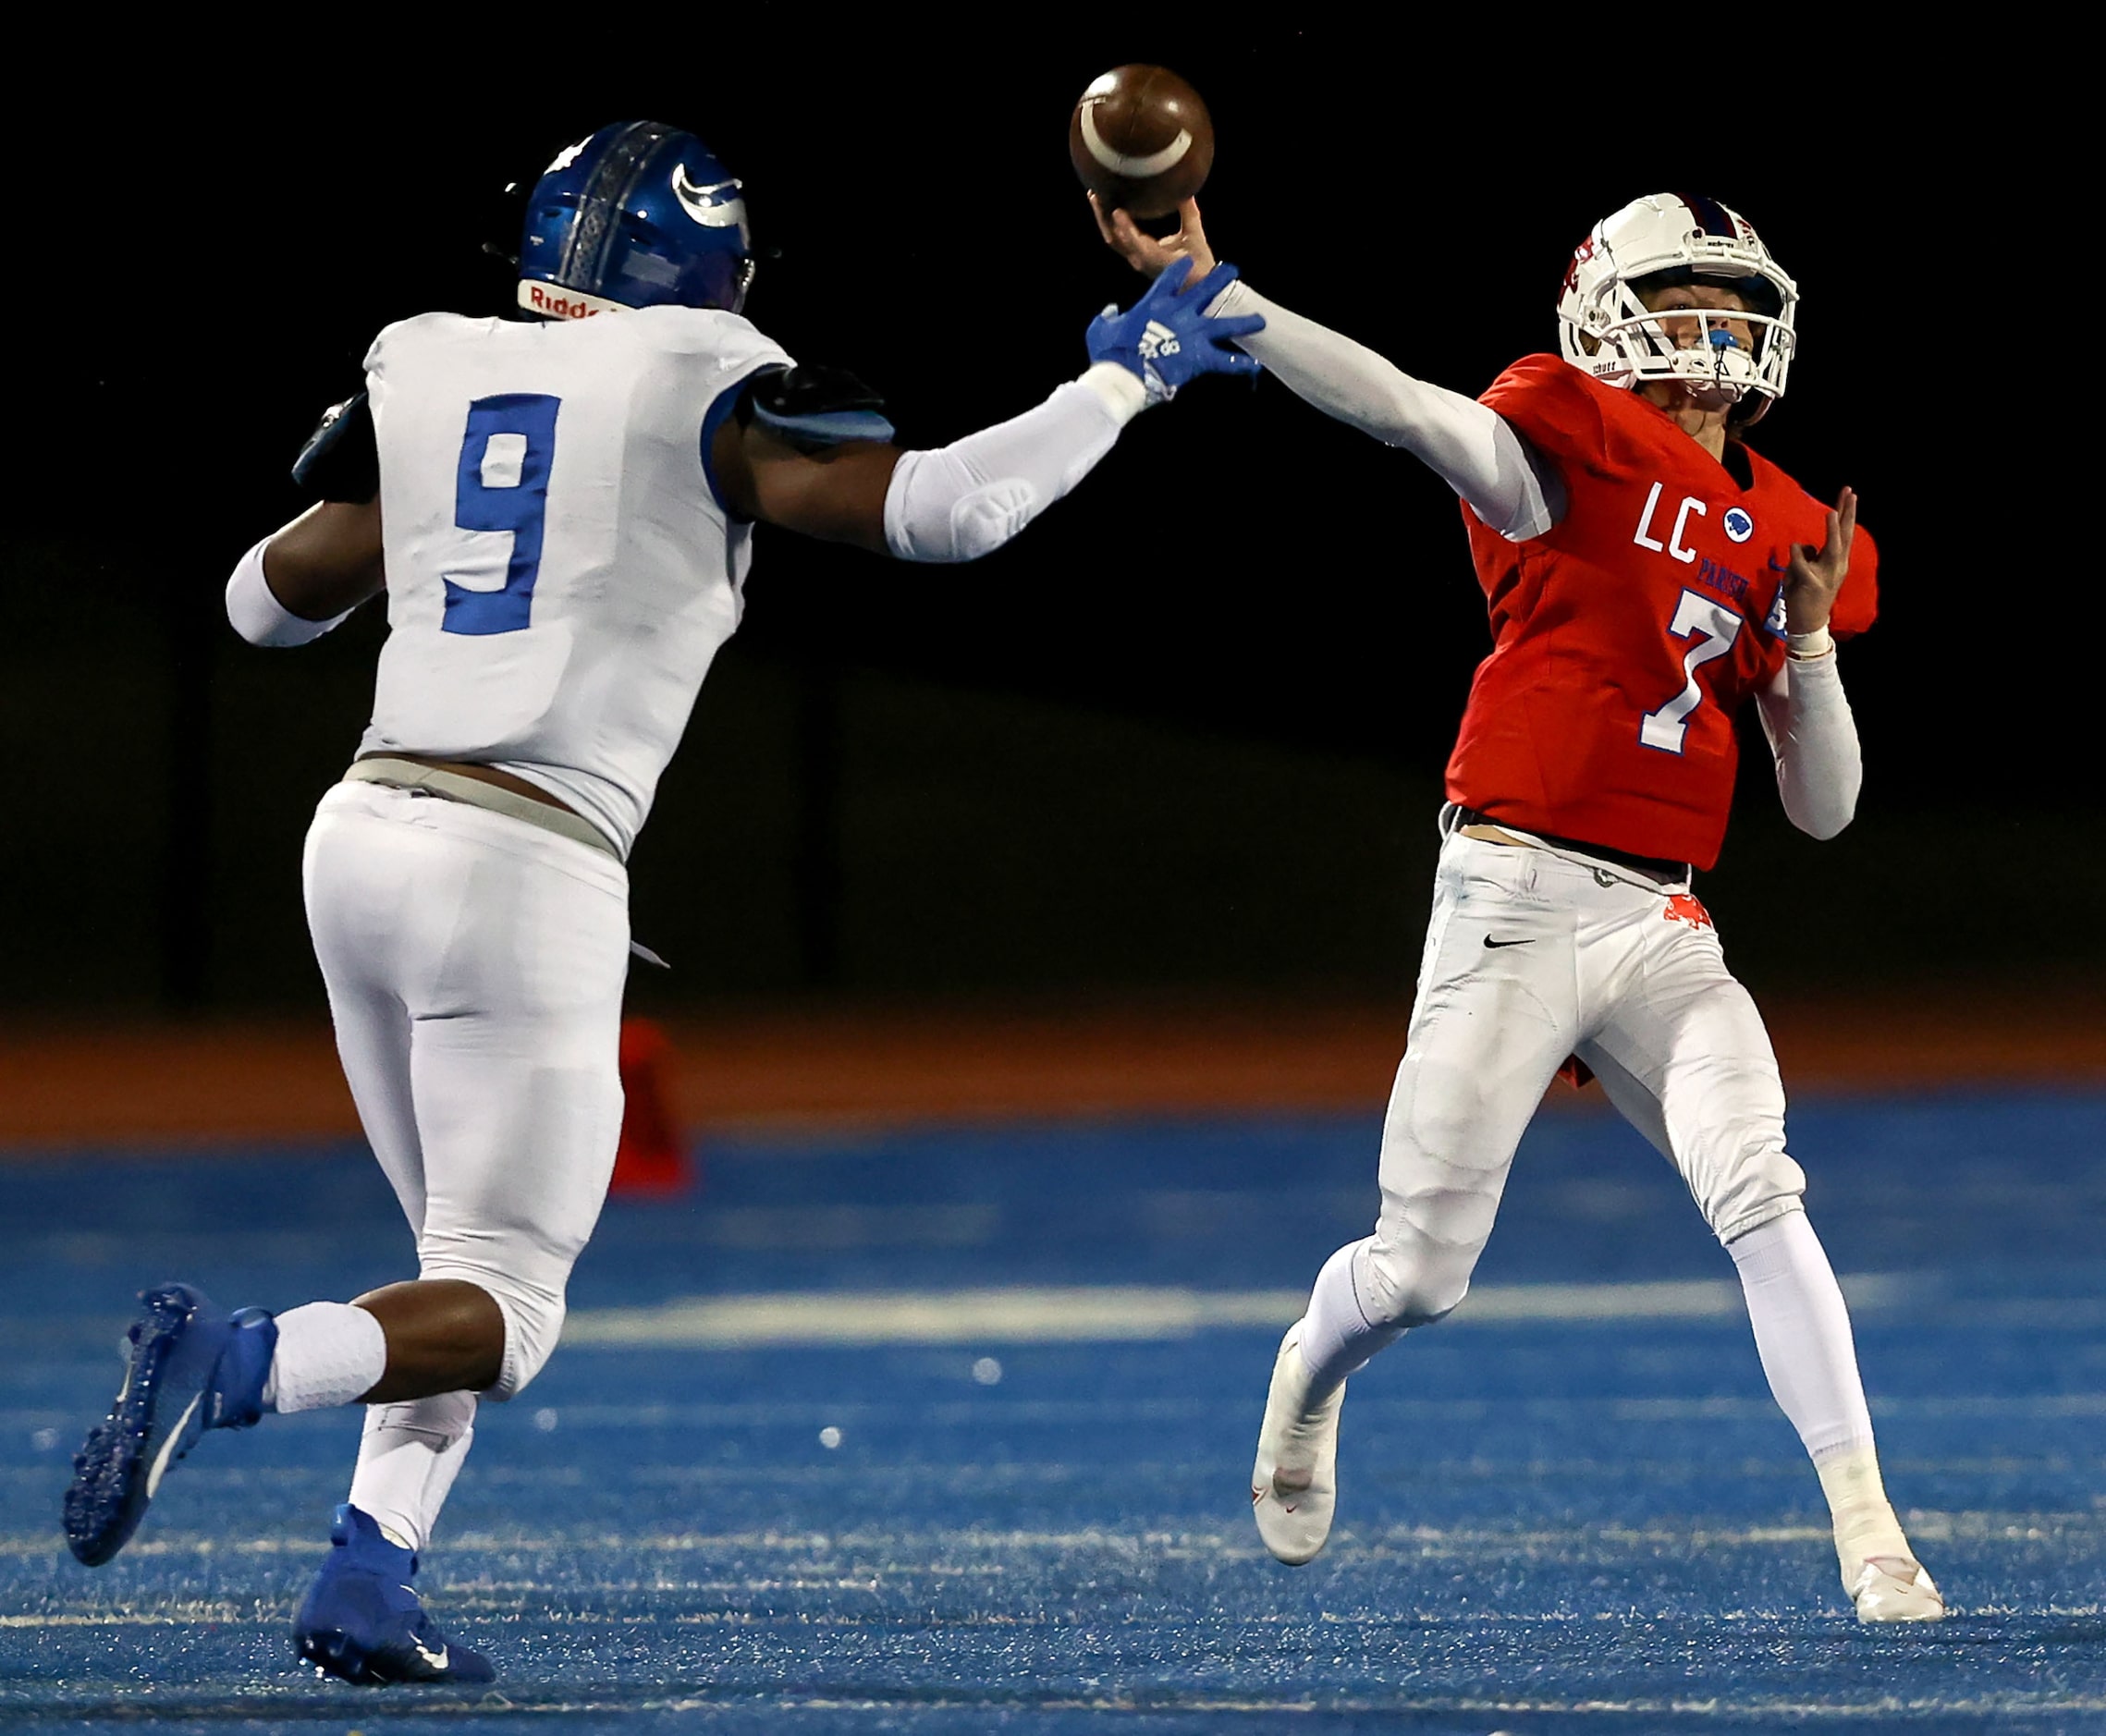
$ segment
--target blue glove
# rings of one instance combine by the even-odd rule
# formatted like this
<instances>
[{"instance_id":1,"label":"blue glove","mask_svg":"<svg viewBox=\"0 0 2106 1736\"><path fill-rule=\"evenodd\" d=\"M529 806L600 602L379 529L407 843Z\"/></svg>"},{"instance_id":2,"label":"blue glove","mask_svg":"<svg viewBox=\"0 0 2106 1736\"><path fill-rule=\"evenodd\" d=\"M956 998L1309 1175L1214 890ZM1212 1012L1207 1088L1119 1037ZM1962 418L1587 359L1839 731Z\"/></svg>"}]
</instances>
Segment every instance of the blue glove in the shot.
<instances>
[{"instance_id":1,"label":"blue glove","mask_svg":"<svg viewBox=\"0 0 2106 1736\"><path fill-rule=\"evenodd\" d=\"M1196 282L1190 282L1194 263L1179 259L1167 267L1134 306L1121 314L1115 305L1107 307L1086 330L1086 345L1093 362L1116 362L1142 378L1150 404L1168 401L1181 386L1202 373L1213 372L1254 375L1261 371L1259 362L1231 345L1233 338L1263 329L1266 321L1255 315L1208 319L1205 311L1238 275L1234 267L1222 263Z\"/></svg>"}]
</instances>

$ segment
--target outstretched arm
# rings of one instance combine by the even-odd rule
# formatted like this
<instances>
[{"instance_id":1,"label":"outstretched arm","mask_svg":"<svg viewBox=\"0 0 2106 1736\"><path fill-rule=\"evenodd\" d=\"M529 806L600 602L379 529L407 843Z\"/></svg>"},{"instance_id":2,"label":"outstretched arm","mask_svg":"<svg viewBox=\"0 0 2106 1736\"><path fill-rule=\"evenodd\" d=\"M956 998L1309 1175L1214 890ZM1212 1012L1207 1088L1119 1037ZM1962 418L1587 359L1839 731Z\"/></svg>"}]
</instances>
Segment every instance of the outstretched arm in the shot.
<instances>
[{"instance_id":1,"label":"outstretched arm","mask_svg":"<svg viewBox=\"0 0 2106 1736\"><path fill-rule=\"evenodd\" d=\"M1074 488L1110 448L1126 422L1202 372L1255 373L1258 364L1231 345L1263 324L1255 317L1209 317L1206 310L1235 275L1229 266L1188 277L1184 266L1168 274L1125 315L1108 308L1089 329L1090 368L1033 410L937 449L909 451L866 441L815 452L756 419L728 419L716 434L711 461L724 503L740 515L910 560L949 563L976 558L1006 544L1046 507Z\"/></svg>"},{"instance_id":2,"label":"outstretched arm","mask_svg":"<svg viewBox=\"0 0 2106 1736\"><path fill-rule=\"evenodd\" d=\"M1141 382L1120 370L1099 366L1064 385L1035 409L937 450L917 451L866 442L814 451L754 421L742 427L729 419L716 434L712 461L724 500L736 513L815 537L910 559L961 561L993 550L1069 489L1109 450L1125 422L1146 403Z\"/></svg>"},{"instance_id":3,"label":"outstretched arm","mask_svg":"<svg viewBox=\"0 0 2106 1736\"><path fill-rule=\"evenodd\" d=\"M1788 655L1773 682L1757 693L1759 715L1772 751L1782 803L1794 825L1818 838L1832 838L1851 822L1862 780L1861 751L1854 718L1840 679L1829 617L1846 573L1855 530L1856 496L1846 487L1828 517L1826 540L1820 550L1794 546L1785 584Z\"/></svg>"},{"instance_id":4,"label":"outstretched arm","mask_svg":"<svg viewBox=\"0 0 2106 1736\"><path fill-rule=\"evenodd\" d=\"M1389 445L1409 451L1439 473L1488 526L1516 542L1544 533L1561 519L1565 500L1559 477L1496 412L1466 397L1410 376L1377 353L1236 283L1212 304L1215 314L1262 315L1265 328L1238 343L1289 387L1322 411ZM1188 259L1202 272L1213 264L1195 200L1184 202L1180 231L1160 240L1142 233L1124 211L1107 213L1093 193L1091 202L1106 242L1143 272L1158 271L1170 260Z\"/></svg>"}]
</instances>

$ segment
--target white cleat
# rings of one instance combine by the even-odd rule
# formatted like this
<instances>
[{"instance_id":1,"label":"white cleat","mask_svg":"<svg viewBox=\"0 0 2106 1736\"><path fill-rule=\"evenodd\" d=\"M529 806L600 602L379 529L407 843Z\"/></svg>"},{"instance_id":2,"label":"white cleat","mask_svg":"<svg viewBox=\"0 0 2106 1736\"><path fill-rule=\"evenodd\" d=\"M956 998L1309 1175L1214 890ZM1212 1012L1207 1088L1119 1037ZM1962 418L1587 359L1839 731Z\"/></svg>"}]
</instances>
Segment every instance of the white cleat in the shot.
<instances>
[{"instance_id":1,"label":"white cleat","mask_svg":"<svg viewBox=\"0 0 2106 1736\"><path fill-rule=\"evenodd\" d=\"M1285 1334L1275 1363L1252 1477L1251 1493L1256 1524L1266 1547L1276 1559L1289 1565L1305 1564L1323 1549L1332 1524L1336 1499L1336 1449L1343 1384L1311 1410L1306 1403L1309 1378L1299 1351L1301 1322Z\"/></svg>"},{"instance_id":2,"label":"white cleat","mask_svg":"<svg viewBox=\"0 0 2106 1736\"><path fill-rule=\"evenodd\" d=\"M1855 1581L1844 1586L1855 1606L1858 1621L1865 1624L1913 1623L1941 1620L1948 1614L1941 1594L1926 1571L1912 1558L1904 1556L1879 1556L1863 1559Z\"/></svg>"}]
</instances>

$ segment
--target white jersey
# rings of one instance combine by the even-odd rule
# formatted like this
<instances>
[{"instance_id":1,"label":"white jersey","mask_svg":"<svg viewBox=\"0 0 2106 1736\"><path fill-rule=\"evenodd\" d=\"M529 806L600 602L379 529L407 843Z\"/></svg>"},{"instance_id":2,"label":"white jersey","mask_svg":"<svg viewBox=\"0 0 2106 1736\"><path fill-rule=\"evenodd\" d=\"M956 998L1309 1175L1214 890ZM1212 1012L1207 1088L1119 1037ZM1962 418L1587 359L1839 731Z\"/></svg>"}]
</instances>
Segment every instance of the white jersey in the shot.
<instances>
[{"instance_id":1,"label":"white jersey","mask_svg":"<svg viewBox=\"0 0 2106 1736\"><path fill-rule=\"evenodd\" d=\"M364 362L378 443L390 634L380 656L373 714L361 753L398 752L494 764L546 789L600 827L626 858L716 653L739 625L752 527L727 513L704 468L705 447L745 378L791 360L742 317L725 312L663 307L542 324L430 313L386 327Z\"/></svg>"}]
</instances>

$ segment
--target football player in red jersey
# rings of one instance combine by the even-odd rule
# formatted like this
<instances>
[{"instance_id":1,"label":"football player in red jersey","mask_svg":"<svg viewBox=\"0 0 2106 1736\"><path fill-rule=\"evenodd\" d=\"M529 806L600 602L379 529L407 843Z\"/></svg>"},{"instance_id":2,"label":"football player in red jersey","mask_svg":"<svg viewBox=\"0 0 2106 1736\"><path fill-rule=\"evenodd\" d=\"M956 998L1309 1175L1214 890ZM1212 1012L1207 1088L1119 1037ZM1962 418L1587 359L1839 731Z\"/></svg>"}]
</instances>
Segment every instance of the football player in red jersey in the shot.
<instances>
[{"instance_id":1,"label":"football player in red jersey","mask_svg":"<svg viewBox=\"0 0 2106 1736\"><path fill-rule=\"evenodd\" d=\"M1708 197L1665 194L1639 199L1599 224L1576 251L1558 306L1562 354L1524 357L1475 401L1412 378L1378 355L1235 284L1211 311L1267 318L1243 348L1316 408L1424 460L1457 491L1492 631L1447 770L1444 843L1407 1044L1385 1121L1376 1232L1332 1255L1276 1361L1250 1489L1261 1535L1281 1561L1305 1562L1323 1547L1335 1510L1335 1446L1345 1378L1404 1332L1439 1320L1463 1300L1522 1133L1561 1064L1590 1071L1621 1112L1674 1164L1737 1267L1770 1388L1810 1453L1831 1509L1843 1582L1861 1621L1934 1621L1945 1609L1884 1495L1843 1297L1801 1204L1805 1176L1785 1147L1783 1090L1766 1031L1689 882L1718 857L1735 774L1734 712L1757 702L1788 816L1815 837L1831 837L1852 818L1861 774L1857 736L1837 670L1836 642L1872 623L1877 558L1848 489L1827 509L1742 438L1785 388L1798 292L1744 218ZM1145 272L1184 255L1213 263L1194 203L1174 237L1148 238L1121 213L1097 214L1108 243Z\"/></svg>"}]
</instances>

